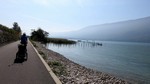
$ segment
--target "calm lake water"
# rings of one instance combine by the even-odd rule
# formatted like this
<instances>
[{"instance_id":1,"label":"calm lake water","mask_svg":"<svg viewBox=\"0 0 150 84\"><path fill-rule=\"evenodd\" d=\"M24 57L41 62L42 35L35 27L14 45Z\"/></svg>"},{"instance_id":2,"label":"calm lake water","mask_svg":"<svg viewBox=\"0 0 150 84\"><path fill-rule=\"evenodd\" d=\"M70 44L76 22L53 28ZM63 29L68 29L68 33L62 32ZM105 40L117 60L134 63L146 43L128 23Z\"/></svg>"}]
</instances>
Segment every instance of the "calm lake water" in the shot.
<instances>
[{"instance_id":1,"label":"calm lake water","mask_svg":"<svg viewBox=\"0 0 150 84\"><path fill-rule=\"evenodd\" d=\"M143 43L117 42L112 42L98 41L92 42L94 41L84 41L84 40L74 45L64 45L48 44L47 47L48 48L63 55L67 58L79 64L87 67L92 69L104 72L121 77L122 78L129 79L134 81L138 81L139 83L143 83L147 84L150 83L150 44L148 43ZM102 46L101 46L96 43L102 43Z\"/></svg>"}]
</instances>

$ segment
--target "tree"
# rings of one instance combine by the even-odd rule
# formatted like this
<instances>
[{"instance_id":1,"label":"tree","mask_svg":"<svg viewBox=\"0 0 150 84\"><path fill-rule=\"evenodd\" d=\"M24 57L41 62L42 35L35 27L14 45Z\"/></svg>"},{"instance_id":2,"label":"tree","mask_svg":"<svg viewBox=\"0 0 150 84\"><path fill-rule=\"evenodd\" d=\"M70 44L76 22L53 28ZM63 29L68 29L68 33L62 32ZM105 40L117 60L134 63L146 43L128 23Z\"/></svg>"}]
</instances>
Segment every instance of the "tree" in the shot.
<instances>
[{"instance_id":1,"label":"tree","mask_svg":"<svg viewBox=\"0 0 150 84\"><path fill-rule=\"evenodd\" d=\"M14 29L17 33L18 35L18 39L20 37L22 32L21 33L21 29L17 22L14 22L13 25L13 31Z\"/></svg>"},{"instance_id":2,"label":"tree","mask_svg":"<svg viewBox=\"0 0 150 84\"><path fill-rule=\"evenodd\" d=\"M21 31L20 27L17 22L14 22L13 25L13 29L18 32L22 32Z\"/></svg>"},{"instance_id":3,"label":"tree","mask_svg":"<svg viewBox=\"0 0 150 84\"><path fill-rule=\"evenodd\" d=\"M40 28L39 27L37 31L33 30L31 34L31 39L37 41L43 42L47 42L47 40L49 33L45 31Z\"/></svg>"}]
</instances>

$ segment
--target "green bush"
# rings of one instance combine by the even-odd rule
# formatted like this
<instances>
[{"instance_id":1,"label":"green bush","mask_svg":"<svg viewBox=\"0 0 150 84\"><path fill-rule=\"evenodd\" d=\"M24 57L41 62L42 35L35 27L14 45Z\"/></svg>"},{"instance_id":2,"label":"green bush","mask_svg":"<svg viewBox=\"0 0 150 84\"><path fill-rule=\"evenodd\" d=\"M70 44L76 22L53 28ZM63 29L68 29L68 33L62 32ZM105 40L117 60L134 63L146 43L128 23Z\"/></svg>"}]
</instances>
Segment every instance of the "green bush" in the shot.
<instances>
[{"instance_id":1,"label":"green bush","mask_svg":"<svg viewBox=\"0 0 150 84\"><path fill-rule=\"evenodd\" d=\"M4 43L18 40L20 37L20 32L18 32L14 30L0 24L0 43Z\"/></svg>"},{"instance_id":2,"label":"green bush","mask_svg":"<svg viewBox=\"0 0 150 84\"><path fill-rule=\"evenodd\" d=\"M54 43L57 44L75 44L76 42L71 40L60 38L48 38L48 42Z\"/></svg>"},{"instance_id":3,"label":"green bush","mask_svg":"<svg viewBox=\"0 0 150 84\"><path fill-rule=\"evenodd\" d=\"M37 48L39 46L35 45L37 44L35 43L31 40L30 40L33 45L33 46Z\"/></svg>"},{"instance_id":4,"label":"green bush","mask_svg":"<svg viewBox=\"0 0 150 84\"><path fill-rule=\"evenodd\" d=\"M44 52L43 54L43 52L39 50L39 52L38 50L39 54L44 58L42 59L45 59L46 61L47 57L45 54Z\"/></svg>"},{"instance_id":5,"label":"green bush","mask_svg":"<svg viewBox=\"0 0 150 84\"><path fill-rule=\"evenodd\" d=\"M62 62L54 61L49 61L48 64L52 69L52 70L55 74L60 76L61 75L67 75L66 68L60 63Z\"/></svg>"}]
</instances>

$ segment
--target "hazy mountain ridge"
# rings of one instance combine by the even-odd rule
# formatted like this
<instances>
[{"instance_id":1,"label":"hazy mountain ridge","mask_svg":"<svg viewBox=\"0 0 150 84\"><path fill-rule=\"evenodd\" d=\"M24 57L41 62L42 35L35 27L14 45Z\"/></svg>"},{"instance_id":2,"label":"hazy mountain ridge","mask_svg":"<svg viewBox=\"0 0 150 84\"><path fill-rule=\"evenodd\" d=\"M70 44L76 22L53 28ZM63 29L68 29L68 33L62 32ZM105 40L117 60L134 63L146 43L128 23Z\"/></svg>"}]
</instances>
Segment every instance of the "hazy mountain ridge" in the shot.
<instances>
[{"instance_id":1,"label":"hazy mountain ridge","mask_svg":"<svg viewBox=\"0 0 150 84\"><path fill-rule=\"evenodd\" d=\"M127 41L144 42L150 42L150 17L146 17L144 18L133 20L118 22L105 24L89 26L77 31L69 32L61 34L61 37L72 38L89 39L101 40L114 41Z\"/></svg>"}]
</instances>

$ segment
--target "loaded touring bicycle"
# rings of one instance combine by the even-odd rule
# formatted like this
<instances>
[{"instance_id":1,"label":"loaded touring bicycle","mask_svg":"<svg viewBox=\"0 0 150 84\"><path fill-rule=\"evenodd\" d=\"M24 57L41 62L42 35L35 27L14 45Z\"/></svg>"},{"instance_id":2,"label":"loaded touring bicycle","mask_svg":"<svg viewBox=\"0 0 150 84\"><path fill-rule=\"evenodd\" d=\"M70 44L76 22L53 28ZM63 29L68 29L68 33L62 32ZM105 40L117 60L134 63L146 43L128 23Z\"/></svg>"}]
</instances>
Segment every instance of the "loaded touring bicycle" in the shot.
<instances>
[{"instance_id":1,"label":"loaded touring bicycle","mask_svg":"<svg viewBox=\"0 0 150 84\"><path fill-rule=\"evenodd\" d=\"M28 59L27 48L26 50L26 45L22 44L18 44L18 52L16 54L16 59L21 60L27 60Z\"/></svg>"}]
</instances>

